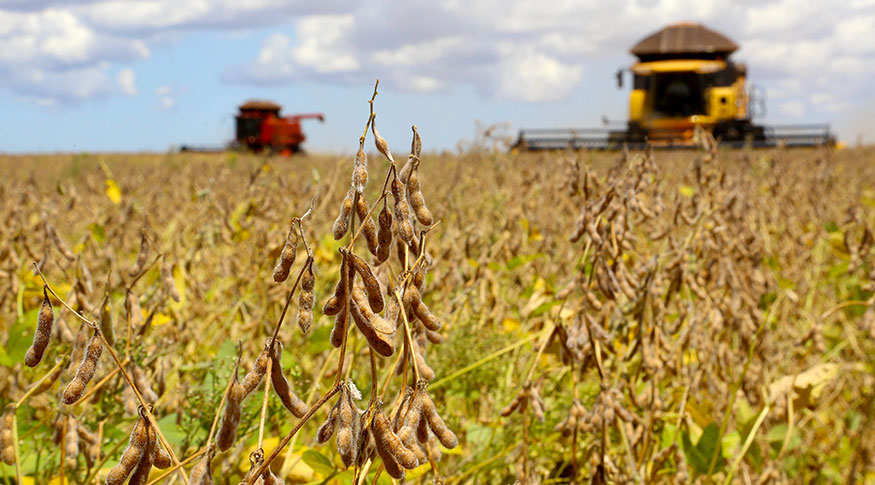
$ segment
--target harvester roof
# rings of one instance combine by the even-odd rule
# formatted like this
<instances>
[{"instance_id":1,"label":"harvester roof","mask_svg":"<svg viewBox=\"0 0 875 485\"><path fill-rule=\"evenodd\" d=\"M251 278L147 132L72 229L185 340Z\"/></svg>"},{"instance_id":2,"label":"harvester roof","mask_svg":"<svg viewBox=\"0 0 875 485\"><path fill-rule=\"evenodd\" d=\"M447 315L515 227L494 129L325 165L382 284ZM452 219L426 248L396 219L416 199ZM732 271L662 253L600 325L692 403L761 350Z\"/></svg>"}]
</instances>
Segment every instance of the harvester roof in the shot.
<instances>
[{"instance_id":1,"label":"harvester roof","mask_svg":"<svg viewBox=\"0 0 875 485\"><path fill-rule=\"evenodd\" d=\"M630 52L643 62L667 59L689 58L710 59L728 56L739 48L737 44L725 36L698 23L683 22L670 25L646 37L633 46Z\"/></svg>"},{"instance_id":2,"label":"harvester roof","mask_svg":"<svg viewBox=\"0 0 875 485\"><path fill-rule=\"evenodd\" d=\"M282 108L280 105L270 101L264 100L251 100L239 106L240 111L278 111Z\"/></svg>"}]
</instances>

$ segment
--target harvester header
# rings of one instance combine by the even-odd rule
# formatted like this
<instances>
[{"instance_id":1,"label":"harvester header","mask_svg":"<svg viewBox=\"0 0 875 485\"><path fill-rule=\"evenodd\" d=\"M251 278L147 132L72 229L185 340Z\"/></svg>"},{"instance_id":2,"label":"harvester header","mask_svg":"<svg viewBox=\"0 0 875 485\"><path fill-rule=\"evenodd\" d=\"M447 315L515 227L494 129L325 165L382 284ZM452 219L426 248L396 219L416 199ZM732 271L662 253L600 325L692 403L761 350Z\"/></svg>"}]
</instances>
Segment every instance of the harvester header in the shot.
<instances>
[{"instance_id":1,"label":"harvester header","mask_svg":"<svg viewBox=\"0 0 875 485\"><path fill-rule=\"evenodd\" d=\"M638 59L628 70L632 75L632 89L629 96L629 113L625 131L603 128L521 130L515 148L526 150L559 149L617 149L623 146L640 147L648 143L653 146L671 148L693 146L696 127L709 131L725 145L766 147L781 144L792 146L817 146L835 144L828 125L761 126L753 123L754 106L765 106L761 95L747 83L747 66L729 58L740 47L727 37L700 24L685 22L670 25L644 38L629 50ZM623 69L617 73L618 87L623 86Z\"/></svg>"}]
</instances>

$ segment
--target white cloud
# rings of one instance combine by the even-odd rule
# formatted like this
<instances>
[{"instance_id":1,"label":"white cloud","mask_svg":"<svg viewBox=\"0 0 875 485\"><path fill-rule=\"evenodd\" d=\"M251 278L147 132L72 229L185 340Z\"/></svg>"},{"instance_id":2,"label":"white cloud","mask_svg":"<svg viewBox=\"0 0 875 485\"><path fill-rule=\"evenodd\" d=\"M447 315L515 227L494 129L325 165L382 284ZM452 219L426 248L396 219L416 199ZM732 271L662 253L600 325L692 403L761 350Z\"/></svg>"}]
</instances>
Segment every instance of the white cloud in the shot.
<instances>
[{"instance_id":1,"label":"white cloud","mask_svg":"<svg viewBox=\"0 0 875 485\"><path fill-rule=\"evenodd\" d=\"M138 91L136 87L135 74L132 68L124 68L118 74L117 81L122 93L129 96L134 96L138 94Z\"/></svg>"},{"instance_id":2,"label":"white cloud","mask_svg":"<svg viewBox=\"0 0 875 485\"><path fill-rule=\"evenodd\" d=\"M800 118L805 114L805 106L803 102L798 100L793 100L782 103L779 107L781 113L787 116L793 117Z\"/></svg>"},{"instance_id":3,"label":"white cloud","mask_svg":"<svg viewBox=\"0 0 875 485\"><path fill-rule=\"evenodd\" d=\"M169 85L162 85L155 88L155 93L158 97L157 109L160 111L169 111L174 109L177 105L177 96L180 92L184 92L186 89L179 89Z\"/></svg>"},{"instance_id":4,"label":"white cloud","mask_svg":"<svg viewBox=\"0 0 875 485\"><path fill-rule=\"evenodd\" d=\"M532 102L545 101L555 101L565 99L571 91L580 81L582 74L582 66L565 64L557 59L530 49L523 52L516 52L502 63L498 79L496 94L499 98L524 100Z\"/></svg>"},{"instance_id":5,"label":"white cloud","mask_svg":"<svg viewBox=\"0 0 875 485\"><path fill-rule=\"evenodd\" d=\"M204 29L243 29L277 25L311 13L340 11L348 7L343 0L319 2L276 0L255 0L244 2L229 0L4 0L0 2L0 86L40 105L57 105L115 94L132 95L136 90L132 77L123 70L130 62L150 57L150 46L171 34L181 34ZM109 71L120 71L116 84L107 78Z\"/></svg>"},{"instance_id":6,"label":"white cloud","mask_svg":"<svg viewBox=\"0 0 875 485\"><path fill-rule=\"evenodd\" d=\"M547 7L527 0L450 0L415 5L405 0L387 0L378 4L363 3L344 15L312 16L298 20L294 34L267 38L252 62L229 68L224 79L244 83L328 82L358 85L377 76L395 88L419 92L439 91L457 85L470 85L485 96L538 102L567 99L580 84L588 63L606 59L632 61L627 50L638 40L669 23L684 20L699 21L729 36L743 47L734 57L749 64L751 81L765 87L775 102L776 112L789 116L837 110L855 96L868 95L870 80L875 73L875 5L860 0L845 5L826 0L745 0L729 4L715 0L664 0L609 2L590 0L560 0ZM810 94L843 87L833 100L814 102Z\"/></svg>"},{"instance_id":7,"label":"white cloud","mask_svg":"<svg viewBox=\"0 0 875 485\"><path fill-rule=\"evenodd\" d=\"M266 36L250 61L227 67L223 79L240 83L283 83L304 81L359 85L379 77L393 88L419 92L435 92L465 85L488 97L539 102L567 99L580 85L591 64L601 61L632 62L627 50L637 40L667 24L681 20L700 21L736 40L743 47L735 57L749 64L750 80L765 87L780 114L796 117L801 113L831 113L853 104L855 98L868 97L875 68L875 4L872 0L740 0L730 3L714 0L630 0L611 2L592 0L557 0L548 6L528 0L441 0L436 2L324 0L45 0L0 0L0 86L42 104L56 104L136 91L136 84L121 81L131 62L151 56L155 44L205 30L255 32L267 27L292 27ZM818 93L834 93L832 98L817 97ZM115 83L111 79L113 71L119 73Z\"/></svg>"}]
</instances>

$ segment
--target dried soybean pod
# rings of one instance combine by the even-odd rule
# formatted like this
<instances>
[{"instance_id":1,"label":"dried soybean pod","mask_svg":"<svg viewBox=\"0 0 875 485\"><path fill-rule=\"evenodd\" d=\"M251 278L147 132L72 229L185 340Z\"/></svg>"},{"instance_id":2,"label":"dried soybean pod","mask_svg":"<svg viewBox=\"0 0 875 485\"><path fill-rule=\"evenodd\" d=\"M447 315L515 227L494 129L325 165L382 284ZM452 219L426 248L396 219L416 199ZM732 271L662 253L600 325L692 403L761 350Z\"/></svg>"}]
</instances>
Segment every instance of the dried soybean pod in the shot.
<instances>
[{"instance_id":1,"label":"dried soybean pod","mask_svg":"<svg viewBox=\"0 0 875 485\"><path fill-rule=\"evenodd\" d=\"M358 193L362 193L368 181L367 162L367 157L364 148L364 140L362 140L354 158L354 164L352 178L353 186Z\"/></svg>"},{"instance_id":2,"label":"dried soybean pod","mask_svg":"<svg viewBox=\"0 0 875 485\"><path fill-rule=\"evenodd\" d=\"M284 485L284 481L274 475L268 466L262 474L261 478L263 485Z\"/></svg>"},{"instance_id":3,"label":"dried soybean pod","mask_svg":"<svg viewBox=\"0 0 875 485\"><path fill-rule=\"evenodd\" d=\"M328 441L334 433L337 425L340 400L332 407L326 420L319 428L317 432L317 443L324 443Z\"/></svg>"},{"instance_id":4,"label":"dried soybean pod","mask_svg":"<svg viewBox=\"0 0 875 485\"><path fill-rule=\"evenodd\" d=\"M390 254L391 245L394 237L393 234L393 219L387 208L385 201L384 202L383 207L378 217L379 226L377 236L378 242L377 253L375 254L377 263L381 264L387 260Z\"/></svg>"},{"instance_id":5,"label":"dried soybean pod","mask_svg":"<svg viewBox=\"0 0 875 485\"><path fill-rule=\"evenodd\" d=\"M521 393L518 393L509 405L504 408L500 411L500 416L505 417L509 416L515 410L519 407L523 398Z\"/></svg>"},{"instance_id":6,"label":"dried soybean pod","mask_svg":"<svg viewBox=\"0 0 875 485\"><path fill-rule=\"evenodd\" d=\"M360 192L356 200L356 212L359 219L362 223L362 227L361 230L365 237L367 246L372 255L376 256L378 247L377 231L377 227L373 220L373 218L369 216L370 208L366 198Z\"/></svg>"},{"instance_id":7,"label":"dried soybean pod","mask_svg":"<svg viewBox=\"0 0 875 485\"><path fill-rule=\"evenodd\" d=\"M44 285L44 299L38 315L38 321L31 346L28 350L25 357L25 364L30 367L34 367L40 363L46 348L51 338L53 322L54 322L54 314L51 303L48 297L46 288Z\"/></svg>"},{"instance_id":8,"label":"dried soybean pod","mask_svg":"<svg viewBox=\"0 0 875 485\"><path fill-rule=\"evenodd\" d=\"M423 392L417 390L412 397L403 420L403 424L398 431L398 436L406 447L412 451L417 455L417 460L421 463L427 462L427 458L421 455L422 450L416 445L416 429L419 423L422 419L421 413L422 407L422 396Z\"/></svg>"},{"instance_id":9,"label":"dried soybean pod","mask_svg":"<svg viewBox=\"0 0 875 485\"><path fill-rule=\"evenodd\" d=\"M66 404L72 404L79 400L84 392L85 388L92 378L103 349L103 342L99 335L98 330L95 330L86 348L85 355L78 368L75 377L66 387L63 394L62 401Z\"/></svg>"},{"instance_id":10,"label":"dried soybean pod","mask_svg":"<svg viewBox=\"0 0 875 485\"><path fill-rule=\"evenodd\" d=\"M353 267L360 276L366 292L367 292L368 300L371 310L378 313L383 311L384 305L384 301L380 284L369 265L360 257L351 251L349 255Z\"/></svg>"},{"instance_id":11,"label":"dried soybean pod","mask_svg":"<svg viewBox=\"0 0 875 485\"><path fill-rule=\"evenodd\" d=\"M413 341L413 357L416 361L416 365L420 372L421 377L427 381L431 381L435 376L434 371L426 364L424 351L420 343L415 338Z\"/></svg>"},{"instance_id":12,"label":"dried soybean pod","mask_svg":"<svg viewBox=\"0 0 875 485\"><path fill-rule=\"evenodd\" d=\"M225 406L219 431L216 438L216 443L219 450L224 451L231 447L236 435L236 431L240 421L242 410L241 403L246 394L243 388L237 381L237 371L232 375L233 383L229 391Z\"/></svg>"},{"instance_id":13,"label":"dried soybean pod","mask_svg":"<svg viewBox=\"0 0 875 485\"><path fill-rule=\"evenodd\" d=\"M161 273L164 286L166 290L173 300L177 302L181 302L181 296L175 284L171 266L166 262L166 255L162 257Z\"/></svg>"},{"instance_id":14,"label":"dried soybean pod","mask_svg":"<svg viewBox=\"0 0 875 485\"><path fill-rule=\"evenodd\" d=\"M139 302L139 298L129 290L126 292L125 305L125 309L127 314L127 318L130 323L131 328L135 329L141 327L143 318L142 311Z\"/></svg>"},{"instance_id":15,"label":"dried soybean pod","mask_svg":"<svg viewBox=\"0 0 875 485\"><path fill-rule=\"evenodd\" d=\"M323 306L322 311L323 315L328 316L334 316L338 314L343 307L342 300L338 298L335 294L328 299ZM336 290L340 288L338 287Z\"/></svg>"},{"instance_id":16,"label":"dried soybean pod","mask_svg":"<svg viewBox=\"0 0 875 485\"><path fill-rule=\"evenodd\" d=\"M408 158L403 167L398 172L398 177L405 185L410 174L414 162L417 158L415 155L411 154Z\"/></svg>"},{"instance_id":17,"label":"dried soybean pod","mask_svg":"<svg viewBox=\"0 0 875 485\"><path fill-rule=\"evenodd\" d=\"M375 119L371 124L372 132L374 136L375 145L379 152L385 157L392 163L394 163L393 157L389 149L388 144L385 139L381 136L376 127Z\"/></svg>"},{"instance_id":18,"label":"dried soybean pod","mask_svg":"<svg viewBox=\"0 0 875 485\"><path fill-rule=\"evenodd\" d=\"M443 446L449 449L453 448L458 445L458 440L456 436L446 425L437 412L434 402L427 393L426 388L427 384L422 386L423 396L423 402L422 411L423 415L427 420L429 427L434 433Z\"/></svg>"},{"instance_id":19,"label":"dried soybean pod","mask_svg":"<svg viewBox=\"0 0 875 485\"><path fill-rule=\"evenodd\" d=\"M398 463L394 456L387 452L382 452L378 447L377 451L381 456L386 473L391 477L397 480L403 480L405 475L405 471Z\"/></svg>"},{"instance_id":20,"label":"dried soybean pod","mask_svg":"<svg viewBox=\"0 0 875 485\"><path fill-rule=\"evenodd\" d=\"M141 237L139 253L137 259L135 266L129 270L129 276L135 276L141 272L145 265L146 261L148 257L150 247L149 242L144 231L141 231Z\"/></svg>"},{"instance_id":21,"label":"dried soybean pod","mask_svg":"<svg viewBox=\"0 0 875 485\"><path fill-rule=\"evenodd\" d=\"M394 202L394 217L397 222L398 232L399 236L406 244L410 244L414 236L412 225L410 221L409 206L404 193L404 185L396 176L391 183L391 190Z\"/></svg>"},{"instance_id":22,"label":"dried soybean pod","mask_svg":"<svg viewBox=\"0 0 875 485\"><path fill-rule=\"evenodd\" d=\"M125 413L129 415L134 415L137 411L138 403L132 386L124 386L122 397L125 410Z\"/></svg>"},{"instance_id":23,"label":"dried soybean pod","mask_svg":"<svg viewBox=\"0 0 875 485\"><path fill-rule=\"evenodd\" d=\"M416 125L412 125L413 137L411 147L411 154L419 159L421 156L422 144L420 136L418 132L418 129Z\"/></svg>"},{"instance_id":24,"label":"dried soybean pod","mask_svg":"<svg viewBox=\"0 0 875 485\"><path fill-rule=\"evenodd\" d=\"M359 414L352 400L350 388L348 383L344 382L342 385L339 400L338 402L339 406L337 419L339 427L337 431L336 440L338 451L341 456L343 463L347 467L354 463L357 455L360 430Z\"/></svg>"},{"instance_id":25,"label":"dried soybean pod","mask_svg":"<svg viewBox=\"0 0 875 485\"><path fill-rule=\"evenodd\" d=\"M336 241L337 240L341 239L347 232L349 228L350 218L353 207L353 201L355 192L353 188L350 188L341 204L339 214L333 225L333 235Z\"/></svg>"},{"instance_id":26,"label":"dried soybean pod","mask_svg":"<svg viewBox=\"0 0 875 485\"><path fill-rule=\"evenodd\" d=\"M131 372L133 380L142 396L144 400L150 403L153 403L158 400L157 393L152 388L148 381L144 372L141 368L134 363L131 363Z\"/></svg>"},{"instance_id":27,"label":"dried soybean pod","mask_svg":"<svg viewBox=\"0 0 875 485\"><path fill-rule=\"evenodd\" d=\"M64 438L65 454L65 465L69 468L75 468L79 451L79 444L78 421L72 416L67 416L66 421L66 426L67 426Z\"/></svg>"},{"instance_id":28,"label":"dried soybean pod","mask_svg":"<svg viewBox=\"0 0 875 485\"><path fill-rule=\"evenodd\" d=\"M149 437L148 428L148 424L141 410L139 417L130 436L129 445L123 453L121 458L118 464L110 470L105 479L105 485L121 485L134 469L140 461L147 447Z\"/></svg>"},{"instance_id":29,"label":"dried soybean pod","mask_svg":"<svg viewBox=\"0 0 875 485\"><path fill-rule=\"evenodd\" d=\"M335 316L335 323L330 335L330 339L333 346L338 348L342 345L348 326L348 322L349 316L345 304L344 309Z\"/></svg>"},{"instance_id":30,"label":"dried soybean pod","mask_svg":"<svg viewBox=\"0 0 875 485\"><path fill-rule=\"evenodd\" d=\"M0 427L0 459L8 465L15 465L14 435L13 430L15 418L14 409L10 408L2 417L2 427Z\"/></svg>"},{"instance_id":31,"label":"dried soybean pod","mask_svg":"<svg viewBox=\"0 0 875 485\"><path fill-rule=\"evenodd\" d=\"M313 310L315 299L315 275L312 260L308 265L302 277L301 284L301 290L299 296L297 322L303 333L307 333L313 321Z\"/></svg>"},{"instance_id":32,"label":"dried soybean pod","mask_svg":"<svg viewBox=\"0 0 875 485\"><path fill-rule=\"evenodd\" d=\"M258 387L264 377L267 369L269 358L269 348L265 345L262 351L257 358L252 368L244 377L241 383L244 390L244 397L249 395L254 389Z\"/></svg>"},{"instance_id":33,"label":"dried soybean pod","mask_svg":"<svg viewBox=\"0 0 875 485\"><path fill-rule=\"evenodd\" d=\"M280 257L274 270L273 277L274 281L279 282L285 281L289 275L291 267L295 261L298 242L298 234L295 228L295 222L290 223L290 228L286 237L284 245L281 251Z\"/></svg>"},{"instance_id":34,"label":"dried soybean pod","mask_svg":"<svg viewBox=\"0 0 875 485\"><path fill-rule=\"evenodd\" d=\"M409 305L416 316L428 330L437 331L441 328L441 322L431 313L426 305L422 301L421 295L416 286L411 285L406 288L404 299L405 306Z\"/></svg>"},{"instance_id":35,"label":"dried soybean pod","mask_svg":"<svg viewBox=\"0 0 875 485\"><path fill-rule=\"evenodd\" d=\"M423 259L423 264L419 265L414 272L412 282L415 287L422 292L424 285L427 272L427 265Z\"/></svg>"},{"instance_id":36,"label":"dried soybean pod","mask_svg":"<svg viewBox=\"0 0 875 485\"><path fill-rule=\"evenodd\" d=\"M114 332L112 318L111 308L109 304L109 294L107 291L101 304L100 317L99 323L101 331L108 345L112 346L115 342Z\"/></svg>"},{"instance_id":37,"label":"dried soybean pod","mask_svg":"<svg viewBox=\"0 0 875 485\"><path fill-rule=\"evenodd\" d=\"M301 418L307 413L308 407L291 389L287 380L283 373L281 361L282 348L282 344L277 341L274 347L274 352L271 359L271 378L274 391L280 398L284 406L296 417Z\"/></svg>"},{"instance_id":38,"label":"dried soybean pod","mask_svg":"<svg viewBox=\"0 0 875 485\"><path fill-rule=\"evenodd\" d=\"M427 329L425 329L425 333L427 340L433 344L441 344L444 340L444 336L438 332Z\"/></svg>"},{"instance_id":39,"label":"dried soybean pod","mask_svg":"<svg viewBox=\"0 0 875 485\"><path fill-rule=\"evenodd\" d=\"M407 197L410 204L418 221L425 226L431 226L434 222L433 215L426 205L424 197L421 191L418 169L419 165L418 158L413 165L407 179Z\"/></svg>"},{"instance_id":40,"label":"dried soybean pod","mask_svg":"<svg viewBox=\"0 0 875 485\"><path fill-rule=\"evenodd\" d=\"M157 445L157 437L154 428L151 424L147 423L147 435L148 439L142 455L129 481L129 485L146 485L150 473L153 465L153 458L155 455L155 448Z\"/></svg>"},{"instance_id":41,"label":"dried soybean pod","mask_svg":"<svg viewBox=\"0 0 875 485\"><path fill-rule=\"evenodd\" d=\"M165 469L171 466L172 462L171 458L168 452L163 448L159 442L156 442L154 447L153 458L153 465L157 468L161 469Z\"/></svg>"},{"instance_id":42,"label":"dried soybean pod","mask_svg":"<svg viewBox=\"0 0 875 485\"><path fill-rule=\"evenodd\" d=\"M215 455L215 444L210 444L207 451L199 462L192 469L189 479L189 485L213 485L214 483L212 477L211 462Z\"/></svg>"},{"instance_id":43,"label":"dried soybean pod","mask_svg":"<svg viewBox=\"0 0 875 485\"><path fill-rule=\"evenodd\" d=\"M322 308L322 314L329 316L337 315L340 311L346 307L347 278L349 277L349 272L347 266L346 250L341 250L340 253L343 258L340 263L340 277L337 282L337 286L334 287L334 295L326 301Z\"/></svg>"},{"instance_id":44,"label":"dried soybean pod","mask_svg":"<svg viewBox=\"0 0 875 485\"><path fill-rule=\"evenodd\" d=\"M75 258L75 254L71 251L60 237L57 232L54 226L49 226L49 230L50 236L55 246L65 259L72 262Z\"/></svg>"},{"instance_id":45,"label":"dried soybean pod","mask_svg":"<svg viewBox=\"0 0 875 485\"><path fill-rule=\"evenodd\" d=\"M413 452L405 447L398 436L392 431L390 422L382 410L378 405L378 410L375 415L372 428L377 450L381 457L385 460L385 454L388 453L392 455L400 466L406 469L412 469L418 467L418 460Z\"/></svg>"},{"instance_id":46,"label":"dried soybean pod","mask_svg":"<svg viewBox=\"0 0 875 485\"><path fill-rule=\"evenodd\" d=\"M394 335L394 327L377 314L372 311L368 308L368 303L364 292L360 287L356 286L353 290L351 312L358 328L366 338L369 344L382 356L388 357L394 354L394 346L392 342Z\"/></svg>"},{"instance_id":47,"label":"dried soybean pod","mask_svg":"<svg viewBox=\"0 0 875 485\"><path fill-rule=\"evenodd\" d=\"M347 309L348 299L348 293L352 285L352 277L355 271L349 260L348 253L345 249L341 248L342 260L340 271L340 279L335 290L334 298L339 308L336 314L334 327L329 338L335 347L341 347L348 325L348 313Z\"/></svg>"}]
</instances>

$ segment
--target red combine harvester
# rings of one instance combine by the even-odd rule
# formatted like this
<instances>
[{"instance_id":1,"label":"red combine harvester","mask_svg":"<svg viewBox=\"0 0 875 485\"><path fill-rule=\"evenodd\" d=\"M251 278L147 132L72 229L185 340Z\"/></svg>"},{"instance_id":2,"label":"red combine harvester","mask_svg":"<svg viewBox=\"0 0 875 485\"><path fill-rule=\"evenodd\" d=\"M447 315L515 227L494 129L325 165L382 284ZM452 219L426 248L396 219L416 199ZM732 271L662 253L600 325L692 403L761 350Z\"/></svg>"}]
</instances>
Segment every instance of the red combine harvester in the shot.
<instances>
[{"instance_id":1,"label":"red combine harvester","mask_svg":"<svg viewBox=\"0 0 875 485\"><path fill-rule=\"evenodd\" d=\"M324 116L320 114L300 114L284 117L280 116L281 105L268 101L253 100L245 103L239 107L239 113L236 117L236 142L255 152L260 152L266 149L274 152L290 154L301 151L301 145L306 138L301 129L300 120L314 118L324 122Z\"/></svg>"}]
</instances>

